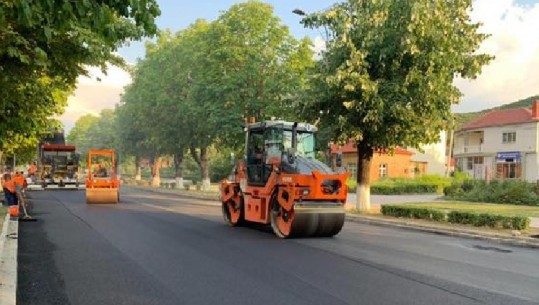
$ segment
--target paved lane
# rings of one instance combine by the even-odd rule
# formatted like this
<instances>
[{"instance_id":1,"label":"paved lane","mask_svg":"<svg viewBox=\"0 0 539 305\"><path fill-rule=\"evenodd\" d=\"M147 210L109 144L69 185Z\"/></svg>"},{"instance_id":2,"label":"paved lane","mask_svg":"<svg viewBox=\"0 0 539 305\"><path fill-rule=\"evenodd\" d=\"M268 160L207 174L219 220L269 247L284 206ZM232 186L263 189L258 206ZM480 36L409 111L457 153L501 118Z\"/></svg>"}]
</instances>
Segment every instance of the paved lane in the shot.
<instances>
[{"instance_id":1,"label":"paved lane","mask_svg":"<svg viewBox=\"0 0 539 305\"><path fill-rule=\"evenodd\" d=\"M317 239L280 240L264 228L229 228L222 223L219 206L212 202L124 189L122 196L124 203L117 205L84 205L84 192L52 191L33 193L37 223L22 223L19 244L19 304L531 304L539 300L539 251L494 245L482 242L346 222L343 232L335 238Z\"/></svg>"}]
</instances>

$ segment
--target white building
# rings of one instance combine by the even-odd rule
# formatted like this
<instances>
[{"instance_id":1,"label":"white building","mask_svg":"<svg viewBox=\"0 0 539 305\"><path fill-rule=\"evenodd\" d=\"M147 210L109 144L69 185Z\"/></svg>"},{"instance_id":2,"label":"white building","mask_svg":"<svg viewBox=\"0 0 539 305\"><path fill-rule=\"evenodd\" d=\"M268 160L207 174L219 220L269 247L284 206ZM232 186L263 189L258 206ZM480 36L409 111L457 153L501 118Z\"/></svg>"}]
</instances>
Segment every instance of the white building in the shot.
<instances>
[{"instance_id":1,"label":"white building","mask_svg":"<svg viewBox=\"0 0 539 305\"><path fill-rule=\"evenodd\" d=\"M532 109L522 108L493 111L466 124L455 134L454 145L454 155L456 168L469 174L476 179L524 179L531 182L539 181L539 161L538 157L539 143L539 100L532 103Z\"/></svg>"},{"instance_id":2,"label":"white building","mask_svg":"<svg viewBox=\"0 0 539 305\"><path fill-rule=\"evenodd\" d=\"M413 152L412 161L417 162L426 162L428 165L426 174L437 174L443 176L446 174L447 158L446 150L447 144L447 135L446 131L441 131L439 141L435 143L425 145L421 145L421 150L413 148L406 148Z\"/></svg>"}]
</instances>

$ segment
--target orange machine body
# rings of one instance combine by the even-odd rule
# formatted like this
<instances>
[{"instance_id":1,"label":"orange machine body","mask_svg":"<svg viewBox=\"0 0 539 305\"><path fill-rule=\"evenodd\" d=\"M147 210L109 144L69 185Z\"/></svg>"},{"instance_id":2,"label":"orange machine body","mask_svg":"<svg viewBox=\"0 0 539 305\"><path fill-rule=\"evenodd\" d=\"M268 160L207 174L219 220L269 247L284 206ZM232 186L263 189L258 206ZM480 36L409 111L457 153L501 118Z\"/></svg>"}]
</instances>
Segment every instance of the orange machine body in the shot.
<instances>
[{"instance_id":1,"label":"orange machine body","mask_svg":"<svg viewBox=\"0 0 539 305\"><path fill-rule=\"evenodd\" d=\"M119 203L119 194L120 182L116 174L115 153L113 150L105 149L100 150L90 150L88 153L88 175L85 183L86 187L86 195L87 203ZM104 158L110 162L108 166L99 168L102 172L98 171L99 164L94 163L94 158Z\"/></svg>"},{"instance_id":2,"label":"orange machine body","mask_svg":"<svg viewBox=\"0 0 539 305\"><path fill-rule=\"evenodd\" d=\"M232 225L236 225L244 221L266 224L271 224L277 236L286 238L290 236L333 236L339 232L344 222L344 205L346 201L348 190L346 182L348 176L347 172L338 173L311 157L298 155L298 161L289 162L294 156L285 158L285 154L296 153L295 148L287 149L282 139L283 131L301 134L306 138L313 135L311 127L297 131L297 122L291 132L290 123L283 123L271 121L259 124L252 128L252 132L263 138L262 159L256 150L251 148L258 145L251 144L256 140L252 140L251 129L247 128L247 149L251 149L251 160L247 152L245 158L236 165L232 176L221 181L221 196L225 221ZM273 127L277 132L271 135L266 132ZM279 148L277 153L271 152L271 145ZM277 134L278 141L273 141L275 134ZM253 170L259 170L258 174L253 174ZM273 126L281 126L277 130ZM298 135L293 136L295 142ZM294 230L301 233L293 234ZM260 161L253 161L255 157Z\"/></svg>"}]
</instances>

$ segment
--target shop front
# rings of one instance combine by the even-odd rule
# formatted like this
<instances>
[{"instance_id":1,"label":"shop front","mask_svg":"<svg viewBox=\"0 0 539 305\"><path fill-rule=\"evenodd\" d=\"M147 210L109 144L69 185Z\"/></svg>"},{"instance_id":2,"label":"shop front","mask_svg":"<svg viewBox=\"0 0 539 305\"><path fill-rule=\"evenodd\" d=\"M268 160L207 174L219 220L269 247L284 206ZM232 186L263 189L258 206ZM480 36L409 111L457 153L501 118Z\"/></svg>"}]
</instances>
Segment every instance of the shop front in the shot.
<instances>
[{"instance_id":1,"label":"shop front","mask_svg":"<svg viewBox=\"0 0 539 305\"><path fill-rule=\"evenodd\" d=\"M496 155L496 179L522 179L522 158L520 152L498 152Z\"/></svg>"}]
</instances>

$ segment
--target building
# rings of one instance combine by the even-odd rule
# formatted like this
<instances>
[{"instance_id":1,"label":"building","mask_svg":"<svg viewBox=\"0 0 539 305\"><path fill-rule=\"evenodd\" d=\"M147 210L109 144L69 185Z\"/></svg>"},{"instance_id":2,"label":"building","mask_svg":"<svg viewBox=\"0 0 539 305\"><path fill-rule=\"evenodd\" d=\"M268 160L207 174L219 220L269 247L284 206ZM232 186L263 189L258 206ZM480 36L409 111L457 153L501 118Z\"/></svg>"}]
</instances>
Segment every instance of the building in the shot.
<instances>
[{"instance_id":1,"label":"building","mask_svg":"<svg viewBox=\"0 0 539 305\"><path fill-rule=\"evenodd\" d=\"M538 139L539 117L539 100L532 103L532 109L522 108L493 111L468 123L455 133L454 148L454 155L457 169L467 173L477 179L523 179L531 182L539 180L539 161L538 156L539 143Z\"/></svg>"},{"instance_id":2,"label":"building","mask_svg":"<svg viewBox=\"0 0 539 305\"><path fill-rule=\"evenodd\" d=\"M418 163L425 162L428 164L428 168L426 174L436 174L441 176L445 176L447 171L448 160L447 155L448 155L447 146L447 131L441 131L440 134L439 141L435 143L429 144L420 145L421 150L409 147L406 149L414 153L412 157L412 161Z\"/></svg>"},{"instance_id":3,"label":"building","mask_svg":"<svg viewBox=\"0 0 539 305\"><path fill-rule=\"evenodd\" d=\"M427 162L422 161L414 162L412 159L414 153L408 150L398 147L395 150L393 155L383 152L375 152L372 160L370 176L371 181L375 181L385 177L396 177L411 178L426 173L428 166ZM332 167L335 168L335 158L338 153L342 153L342 164L343 168L350 172L350 177L353 178L357 177L357 149L354 143L350 142L343 146L331 144L330 148L331 152Z\"/></svg>"}]
</instances>

